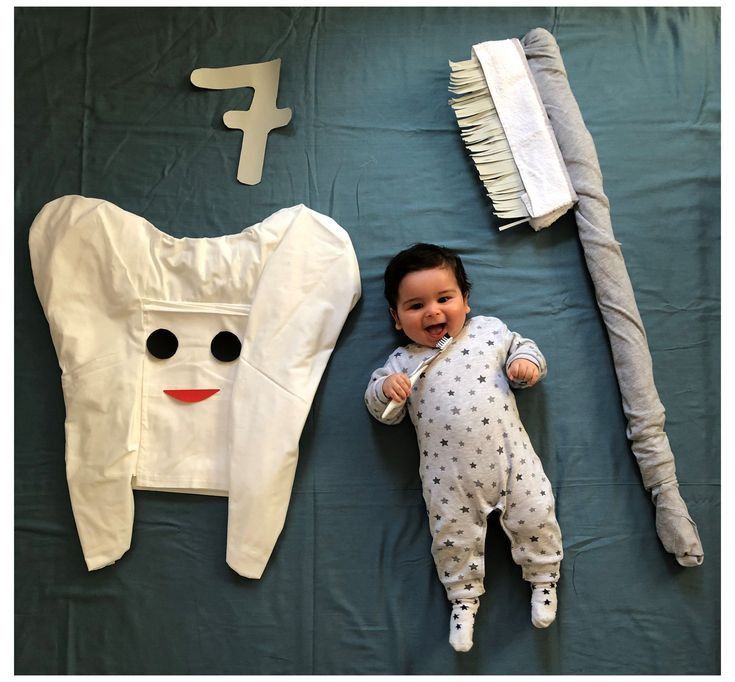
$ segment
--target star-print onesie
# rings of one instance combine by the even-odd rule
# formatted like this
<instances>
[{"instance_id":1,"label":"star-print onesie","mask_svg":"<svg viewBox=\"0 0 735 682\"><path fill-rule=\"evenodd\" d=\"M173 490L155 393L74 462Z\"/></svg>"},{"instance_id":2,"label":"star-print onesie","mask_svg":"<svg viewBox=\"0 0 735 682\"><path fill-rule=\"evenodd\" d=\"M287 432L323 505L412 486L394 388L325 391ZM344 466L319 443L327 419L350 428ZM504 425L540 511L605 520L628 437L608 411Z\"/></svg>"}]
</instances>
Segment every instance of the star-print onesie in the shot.
<instances>
[{"instance_id":1,"label":"star-print onesie","mask_svg":"<svg viewBox=\"0 0 735 682\"><path fill-rule=\"evenodd\" d=\"M539 589L540 599L548 586L555 587L563 554L560 530L554 514L554 500L551 485L521 423L512 389L523 387L508 381L506 370L515 359L524 358L538 365L541 379L546 375L546 362L534 342L510 331L500 319L476 316L469 320L442 356L424 370L404 406L384 421L381 416L389 401L381 390L386 377L399 371L409 375L425 359L439 351L413 343L394 351L384 366L373 373L364 397L369 411L376 419L388 424L400 423L407 411L416 430L420 453L420 475L433 539L432 551L437 571L451 601L475 615L478 597L484 593L484 551L487 515L497 508L501 511L501 525L511 541L512 558L522 568L523 578ZM462 613L453 613L453 619L461 619Z\"/></svg>"}]
</instances>

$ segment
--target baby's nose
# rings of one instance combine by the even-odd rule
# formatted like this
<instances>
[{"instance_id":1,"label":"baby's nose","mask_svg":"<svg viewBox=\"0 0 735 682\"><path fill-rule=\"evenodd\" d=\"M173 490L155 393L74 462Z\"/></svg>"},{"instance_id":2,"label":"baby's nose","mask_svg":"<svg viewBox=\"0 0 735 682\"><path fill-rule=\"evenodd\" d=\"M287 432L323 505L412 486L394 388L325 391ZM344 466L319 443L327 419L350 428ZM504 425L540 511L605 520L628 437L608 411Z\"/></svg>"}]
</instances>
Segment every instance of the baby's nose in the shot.
<instances>
[{"instance_id":1,"label":"baby's nose","mask_svg":"<svg viewBox=\"0 0 735 682\"><path fill-rule=\"evenodd\" d=\"M426 307L425 312L426 316L428 317L432 317L438 314L439 310L438 308L435 304L431 304Z\"/></svg>"}]
</instances>

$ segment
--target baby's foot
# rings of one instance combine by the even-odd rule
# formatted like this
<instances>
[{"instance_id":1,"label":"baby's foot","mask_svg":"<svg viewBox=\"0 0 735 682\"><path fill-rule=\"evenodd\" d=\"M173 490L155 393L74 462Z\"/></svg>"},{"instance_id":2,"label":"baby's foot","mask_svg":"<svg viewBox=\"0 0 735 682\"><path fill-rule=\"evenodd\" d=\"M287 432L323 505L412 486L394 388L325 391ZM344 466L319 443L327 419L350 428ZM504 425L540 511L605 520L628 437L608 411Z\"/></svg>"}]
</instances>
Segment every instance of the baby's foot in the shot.
<instances>
[{"instance_id":1,"label":"baby's foot","mask_svg":"<svg viewBox=\"0 0 735 682\"><path fill-rule=\"evenodd\" d=\"M449 642L454 649L459 652L465 652L470 650L473 645L473 633L475 614L479 606L479 598L470 599L454 600L452 603L452 612L450 620L450 629Z\"/></svg>"},{"instance_id":2,"label":"baby's foot","mask_svg":"<svg viewBox=\"0 0 735 682\"><path fill-rule=\"evenodd\" d=\"M538 628L546 628L555 620L557 608L557 604L556 583L539 583L537 584L532 584L531 613L531 619L534 626Z\"/></svg>"}]
</instances>

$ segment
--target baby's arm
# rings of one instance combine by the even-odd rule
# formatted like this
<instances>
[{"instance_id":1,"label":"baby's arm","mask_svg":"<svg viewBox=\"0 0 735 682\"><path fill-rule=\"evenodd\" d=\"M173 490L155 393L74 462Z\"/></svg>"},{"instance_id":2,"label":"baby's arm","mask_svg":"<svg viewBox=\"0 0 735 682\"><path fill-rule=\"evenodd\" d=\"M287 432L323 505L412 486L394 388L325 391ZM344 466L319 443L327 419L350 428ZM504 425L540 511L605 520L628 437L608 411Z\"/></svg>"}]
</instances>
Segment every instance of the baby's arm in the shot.
<instances>
[{"instance_id":1,"label":"baby's arm","mask_svg":"<svg viewBox=\"0 0 735 682\"><path fill-rule=\"evenodd\" d=\"M505 369L512 388L525 388L533 385L545 377L547 373L547 367L545 358L533 341L523 337L519 333L511 332L506 326L506 341L508 350Z\"/></svg>"},{"instance_id":2,"label":"baby's arm","mask_svg":"<svg viewBox=\"0 0 735 682\"><path fill-rule=\"evenodd\" d=\"M410 380L406 374L399 369L395 364L392 354L385 366L374 371L365 392L365 403L371 415L380 422L391 425L401 422L406 415L406 404L401 405L399 409L393 411L388 419L383 419L382 414L393 397L410 396Z\"/></svg>"}]
</instances>

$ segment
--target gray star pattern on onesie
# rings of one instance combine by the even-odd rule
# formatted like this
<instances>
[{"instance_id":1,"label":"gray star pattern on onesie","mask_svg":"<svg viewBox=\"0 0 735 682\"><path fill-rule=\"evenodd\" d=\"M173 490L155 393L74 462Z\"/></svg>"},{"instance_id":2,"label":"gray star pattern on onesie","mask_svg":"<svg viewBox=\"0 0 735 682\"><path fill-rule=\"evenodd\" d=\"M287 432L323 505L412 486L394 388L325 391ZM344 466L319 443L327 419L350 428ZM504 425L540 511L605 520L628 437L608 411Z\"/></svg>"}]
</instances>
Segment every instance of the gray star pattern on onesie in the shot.
<instances>
[{"instance_id":1,"label":"gray star pattern on onesie","mask_svg":"<svg viewBox=\"0 0 735 682\"><path fill-rule=\"evenodd\" d=\"M409 373L437 350L414 344L396 349L384 367L374 371L365 394L366 405L374 418L395 425L408 413L416 430L420 453L420 473L433 541L432 551L438 574L450 600L475 598L484 593L484 552L487 515L497 508L501 511L500 524L510 539L513 560L522 568L523 578L532 584L556 583L563 554L561 535L555 516L553 491L520 419L506 369L516 358L526 358L539 366L541 379L546 375L546 360L532 341L512 332L497 318L476 316L469 320L448 349L420 375L405 406L385 421L380 417L388 402L381 389L385 377L396 372Z\"/></svg>"}]
</instances>

